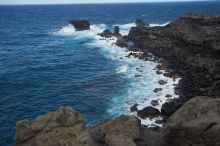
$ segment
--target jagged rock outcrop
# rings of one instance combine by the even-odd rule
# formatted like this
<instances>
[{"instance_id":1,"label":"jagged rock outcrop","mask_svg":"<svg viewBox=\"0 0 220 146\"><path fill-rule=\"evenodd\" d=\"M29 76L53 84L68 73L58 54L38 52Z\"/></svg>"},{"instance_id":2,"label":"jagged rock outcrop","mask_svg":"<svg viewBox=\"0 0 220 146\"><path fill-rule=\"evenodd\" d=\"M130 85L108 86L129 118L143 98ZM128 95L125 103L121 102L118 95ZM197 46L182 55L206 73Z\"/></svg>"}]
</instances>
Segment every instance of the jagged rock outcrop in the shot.
<instances>
[{"instance_id":1,"label":"jagged rock outcrop","mask_svg":"<svg viewBox=\"0 0 220 146\"><path fill-rule=\"evenodd\" d=\"M163 138L164 142L164 146L219 146L220 144L220 98L214 98L208 97L204 96L206 97L196 97L187 102L176 112L170 117L165 125L162 129Z\"/></svg>"},{"instance_id":2,"label":"jagged rock outcrop","mask_svg":"<svg viewBox=\"0 0 220 146\"><path fill-rule=\"evenodd\" d=\"M135 146L135 140L137 140L141 138L141 127L140 120L133 116L127 116L121 115L120 117L110 121L104 122L95 126L91 128L90 132L93 137L95 140L107 145L108 146L120 146L124 145L131 146Z\"/></svg>"},{"instance_id":3,"label":"jagged rock outcrop","mask_svg":"<svg viewBox=\"0 0 220 146\"><path fill-rule=\"evenodd\" d=\"M68 107L61 107L55 112L51 112L44 115L38 117L33 121L29 120L25 120L17 122L16 127L16 132L14 142L15 140L15 146L70 146L92 146L93 144L92 140L88 131L85 126L83 118L79 113Z\"/></svg>"},{"instance_id":4,"label":"jagged rock outcrop","mask_svg":"<svg viewBox=\"0 0 220 146\"><path fill-rule=\"evenodd\" d=\"M76 29L74 30L78 31L89 30L90 29L90 25L89 21L85 20L72 20L68 22Z\"/></svg>"},{"instance_id":5,"label":"jagged rock outcrop","mask_svg":"<svg viewBox=\"0 0 220 146\"><path fill-rule=\"evenodd\" d=\"M40 116L33 121L29 120L24 120L17 122L16 128L16 132L14 140L15 142L15 146L106 146L120 146L124 145L131 146L136 146L135 141L136 140L141 138L141 126L140 122L137 117L131 116L121 116L114 120L104 122L91 128L85 126L83 117L80 114L69 107L60 107L57 111L48 113L44 115Z\"/></svg>"}]
</instances>

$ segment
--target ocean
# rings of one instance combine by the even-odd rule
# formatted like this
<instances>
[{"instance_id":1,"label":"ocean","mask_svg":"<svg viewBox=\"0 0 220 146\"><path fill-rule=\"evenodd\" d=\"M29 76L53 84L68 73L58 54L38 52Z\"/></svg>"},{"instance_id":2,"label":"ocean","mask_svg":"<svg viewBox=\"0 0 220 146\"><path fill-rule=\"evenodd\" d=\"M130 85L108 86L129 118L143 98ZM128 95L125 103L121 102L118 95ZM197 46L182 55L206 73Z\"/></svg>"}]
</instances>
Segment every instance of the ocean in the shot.
<instances>
[{"instance_id":1,"label":"ocean","mask_svg":"<svg viewBox=\"0 0 220 146\"><path fill-rule=\"evenodd\" d=\"M158 63L146 61L131 57L126 57L128 53L125 48L119 48L111 44L116 40L103 40L97 34L107 28L112 30L115 25L120 26L121 33L125 35L128 34L130 28L135 25L135 19L139 18L154 26L165 25L173 21L183 14L191 12L197 12L209 14L220 14L220 2L216 1L210 2L189 2L167 3L148 3L114 4L56 5L22 5L0 6L0 114L0 146L12 146L16 123L18 120L27 119L33 119L42 114L58 109L59 106L68 106L72 107L81 113L85 118L87 125L92 125L97 123L106 119L111 119L122 114L135 114L130 112L129 108L136 103L142 108L150 104L151 99L159 99L162 103L166 101L165 94L171 94L174 98L179 96L174 94L173 84L178 82L160 75L157 75L154 69ZM92 30L76 32L72 26L68 25L68 21L73 19L85 19L90 21ZM153 89L161 86L156 83L160 78L168 82L163 88L162 92L155 94ZM142 120L143 124L149 125L155 121L146 120ZM134 76L140 74L144 76L138 77ZM160 109L161 104L156 108Z\"/></svg>"}]
</instances>

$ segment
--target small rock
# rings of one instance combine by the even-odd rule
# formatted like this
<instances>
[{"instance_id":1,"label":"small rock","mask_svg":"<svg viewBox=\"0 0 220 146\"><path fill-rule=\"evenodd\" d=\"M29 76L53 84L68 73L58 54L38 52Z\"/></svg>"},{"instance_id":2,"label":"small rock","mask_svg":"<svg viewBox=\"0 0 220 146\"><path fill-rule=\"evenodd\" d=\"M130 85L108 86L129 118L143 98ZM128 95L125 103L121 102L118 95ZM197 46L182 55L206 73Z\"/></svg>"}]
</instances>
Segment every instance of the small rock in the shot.
<instances>
[{"instance_id":1,"label":"small rock","mask_svg":"<svg viewBox=\"0 0 220 146\"><path fill-rule=\"evenodd\" d=\"M139 75L137 74L136 73L135 78L140 77L144 76L143 75Z\"/></svg>"},{"instance_id":2,"label":"small rock","mask_svg":"<svg viewBox=\"0 0 220 146\"><path fill-rule=\"evenodd\" d=\"M167 98L171 98L173 96L169 94L168 94L164 96Z\"/></svg>"},{"instance_id":3,"label":"small rock","mask_svg":"<svg viewBox=\"0 0 220 146\"><path fill-rule=\"evenodd\" d=\"M152 100L151 103L152 106L156 106L160 104L159 103L158 100Z\"/></svg>"},{"instance_id":4,"label":"small rock","mask_svg":"<svg viewBox=\"0 0 220 146\"><path fill-rule=\"evenodd\" d=\"M137 112L138 110L137 106L139 105L137 103L135 104L131 107L130 106L130 111L133 112Z\"/></svg>"},{"instance_id":5,"label":"small rock","mask_svg":"<svg viewBox=\"0 0 220 146\"><path fill-rule=\"evenodd\" d=\"M157 82L161 85L165 85L167 82L168 81L160 80Z\"/></svg>"},{"instance_id":6,"label":"small rock","mask_svg":"<svg viewBox=\"0 0 220 146\"><path fill-rule=\"evenodd\" d=\"M162 74L166 77L171 78L173 77L172 73L169 72Z\"/></svg>"},{"instance_id":7,"label":"small rock","mask_svg":"<svg viewBox=\"0 0 220 146\"><path fill-rule=\"evenodd\" d=\"M157 70L156 73L157 74L163 74L161 71Z\"/></svg>"},{"instance_id":8,"label":"small rock","mask_svg":"<svg viewBox=\"0 0 220 146\"><path fill-rule=\"evenodd\" d=\"M156 93L157 93L163 90L161 89L163 88L156 88L152 91Z\"/></svg>"}]
</instances>

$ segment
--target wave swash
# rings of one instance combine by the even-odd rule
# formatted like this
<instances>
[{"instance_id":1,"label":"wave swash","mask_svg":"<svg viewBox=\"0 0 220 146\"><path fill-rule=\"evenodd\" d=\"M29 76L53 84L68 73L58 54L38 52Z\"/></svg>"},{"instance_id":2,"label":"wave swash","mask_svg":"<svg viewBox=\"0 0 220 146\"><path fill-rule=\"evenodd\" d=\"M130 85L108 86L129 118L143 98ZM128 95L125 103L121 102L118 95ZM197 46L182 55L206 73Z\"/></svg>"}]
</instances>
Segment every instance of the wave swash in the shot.
<instances>
[{"instance_id":1,"label":"wave swash","mask_svg":"<svg viewBox=\"0 0 220 146\"><path fill-rule=\"evenodd\" d=\"M174 92L174 84L178 84L180 78L178 78L174 81L172 78L168 78L162 75L156 74L155 67L159 64L152 61L147 61L141 60L132 56L126 57L130 52L125 49L127 48L121 48L115 45L117 38L113 37L112 38L104 39L96 34L100 33L108 27L104 24L100 24L98 25L91 25L90 30L81 31L77 31L70 25L64 27L58 31L55 32L54 35L58 35L72 37L76 39L85 38L90 38L93 40L85 45L93 47L98 47L103 53L106 57L118 62L118 67L114 70L124 78L129 80L125 86L126 88L121 91L114 98L113 96L107 111L110 117L114 117L118 116L122 114L132 115L136 115L136 112L130 112L130 107L135 104L139 104L137 107L139 110L151 105L151 100L158 100L160 104L154 107L161 110L162 104L169 100L164 96L168 94L172 95L172 97L168 99L177 98L179 97ZM147 118L145 119L141 119L141 123L145 125L152 126L156 125L159 126L163 126L160 124L156 124L155 121L163 118L161 117L151 119ZM133 23L129 23L131 24L119 25L120 29L122 35L127 35L131 27L136 25ZM150 24L151 27L156 26L165 26L170 22L163 24ZM160 88L164 89L161 92L155 93L152 91L156 88ZM158 80L164 80L168 83L164 85L158 84ZM135 76L138 75L139 77Z\"/></svg>"}]
</instances>

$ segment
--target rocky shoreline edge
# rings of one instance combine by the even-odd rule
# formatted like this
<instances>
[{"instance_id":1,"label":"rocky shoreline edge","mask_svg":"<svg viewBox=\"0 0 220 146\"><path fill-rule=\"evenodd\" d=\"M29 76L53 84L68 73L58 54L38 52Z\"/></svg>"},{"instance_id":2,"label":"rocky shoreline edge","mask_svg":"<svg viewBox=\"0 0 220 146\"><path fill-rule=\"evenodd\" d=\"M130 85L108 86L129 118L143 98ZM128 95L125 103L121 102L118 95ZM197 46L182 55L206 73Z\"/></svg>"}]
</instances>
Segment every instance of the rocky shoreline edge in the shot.
<instances>
[{"instance_id":1,"label":"rocky shoreline edge","mask_svg":"<svg viewBox=\"0 0 220 146\"><path fill-rule=\"evenodd\" d=\"M113 33L107 30L99 35L108 38L113 36L117 38L116 46L125 47L130 51L142 53L133 53L129 54L145 60L152 59L160 63L157 67L158 75L163 70L167 71L165 76L175 78L180 76L181 79L175 89L179 97L163 104L161 113L148 107L144 113L148 116L155 116L162 115L164 120L160 121L166 124L161 128L157 127L149 128L140 124L140 120L134 116L127 116L123 115L113 120L103 122L97 125L87 128L81 115L69 107L62 107L57 111L38 117L35 121L25 120L17 122L15 140L15 146L28 146L32 145L41 146L58 145L62 146L66 145L71 146L123 146L127 145L136 146L174 146L178 145L183 146L196 146L207 145L216 146L220 145L220 108L219 104L220 88L220 31L220 16L208 16L200 14L187 14L182 16L174 22L162 27L152 27L140 20L136 20L136 27L132 27L128 35L124 36L120 35L119 27L116 26ZM77 26L78 30L90 29L88 24L85 20L83 22L74 24L83 26ZM86 25L81 24L85 21Z\"/></svg>"}]
</instances>

